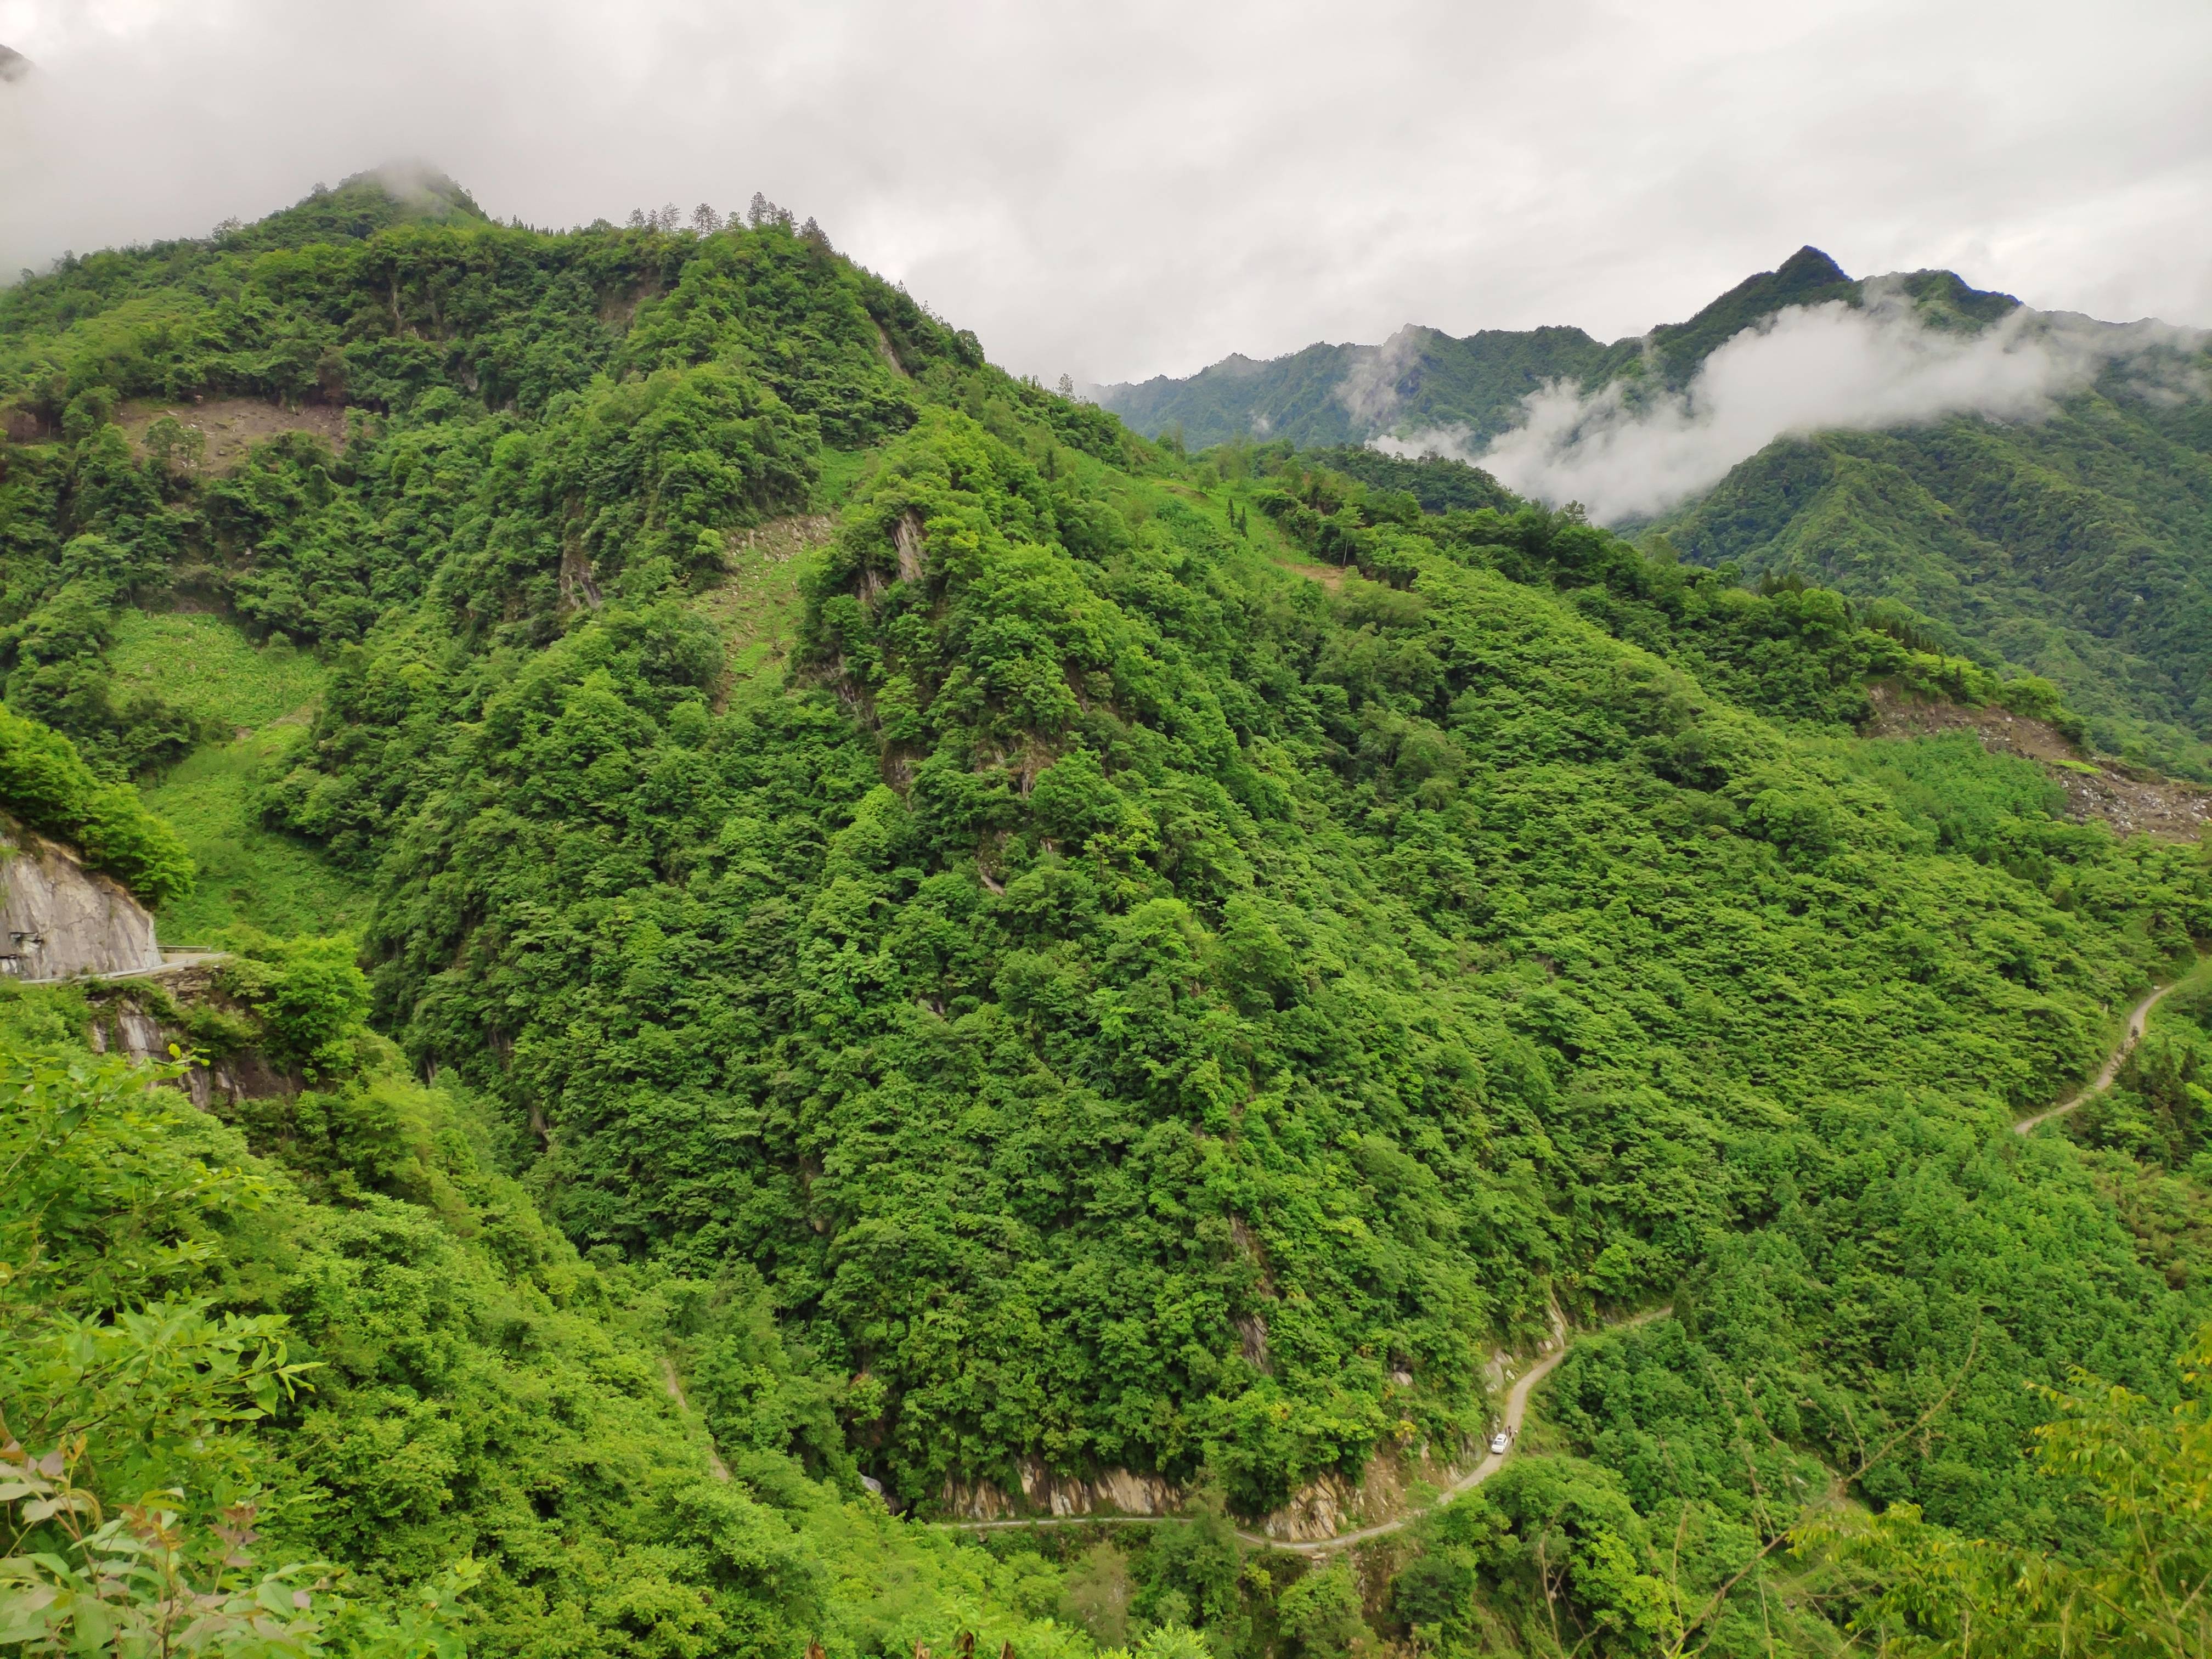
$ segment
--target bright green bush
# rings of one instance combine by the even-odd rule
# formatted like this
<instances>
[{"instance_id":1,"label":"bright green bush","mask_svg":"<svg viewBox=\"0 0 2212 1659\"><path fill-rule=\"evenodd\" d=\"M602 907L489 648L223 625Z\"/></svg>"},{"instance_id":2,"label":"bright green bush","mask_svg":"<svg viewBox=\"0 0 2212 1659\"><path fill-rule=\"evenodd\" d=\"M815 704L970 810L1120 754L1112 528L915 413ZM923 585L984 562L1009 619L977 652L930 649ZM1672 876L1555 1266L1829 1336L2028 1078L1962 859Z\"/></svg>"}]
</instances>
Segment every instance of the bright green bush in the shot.
<instances>
[{"instance_id":1,"label":"bright green bush","mask_svg":"<svg viewBox=\"0 0 2212 1659\"><path fill-rule=\"evenodd\" d=\"M103 782L93 775L67 738L0 704L0 808L39 834L73 845L90 866L116 876L149 904L157 905L190 891L194 872L191 860L172 830L146 811L131 785Z\"/></svg>"}]
</instances>

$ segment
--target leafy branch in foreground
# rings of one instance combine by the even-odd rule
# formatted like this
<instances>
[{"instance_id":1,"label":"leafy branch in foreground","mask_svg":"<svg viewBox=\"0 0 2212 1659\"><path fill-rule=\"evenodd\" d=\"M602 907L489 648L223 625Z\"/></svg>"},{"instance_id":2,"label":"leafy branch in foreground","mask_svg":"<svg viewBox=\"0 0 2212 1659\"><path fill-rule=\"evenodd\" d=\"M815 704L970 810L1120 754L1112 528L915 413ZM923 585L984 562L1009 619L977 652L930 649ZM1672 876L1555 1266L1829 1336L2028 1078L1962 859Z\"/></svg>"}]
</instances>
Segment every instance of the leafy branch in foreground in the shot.
<instances>
[{"instance_id":1,"label":"leafy branch in foreground","mask_svg":"<svg viewBox=\"0 0 2212 1659\"><path fill-rule=\"evenodd\" d=\"M1696 1612L1680 1620L1663 1649L1668 1659L1704 1654L1717 1633L1713 1622L1736 1589L1775 1552L1796 1539L1803 1528L1761 1528L1769 1534L1759 1549L1712 1591ZM1976 1325L1963 1364L1937 1398L1911 1424L1898 1429L1869 1449L1860 1438L1858 1460L1853 1468L1838 1474L1832 1487L1836 1492L1846 1492L1912 1439L1924 1434L1952 1402L1975 1365L1980 1347L1980 1327ZM1767 1437L1775 1438L1747 1380L1743 1389L1749 1411ZM1746 1457L1749 1481L1763 1519L1766 1498L1749 1456ZM1676 1582L1680 1576L1680 1534L1678 1528L1674 1554ZM1706 1633L1694 1648L1688 1646L1689 1639L1702 1629Z\"/></svg>"},{"instance_id":2,"label":"leafy branch in foreground","mask_svg":"<svg viewBox=\"0 0 2212 1659\"><path fill-rule=\"evenodd\" d=\"M98 1653L136 1659L201 1655L232 1659L301 1659L340 1651L356 1659L459 1659L465 1650L448 1607L475 1577L472 1563L462 1562L396 1618L355 1611L334 1590L322 1565L297 1563L257 1572L254 1504L234 1504L209 1526L192 1528L172 1504L183 1499L179 1492L155 1492L105 1520L96 1495L74 1483L73 1474L84 1446L81 1437L36 1456L12 1440L0 1449L0 1503L17 1505L19 1537L48 1523L66 1543L0 1559L0 1644L29 1656Z\"/></svg>"},{"instance_id":3,"label":"leafy branch in foreground","mask_svg":"<svg viewBox=\"0 0 2212 1659\"><path fill-rule=\"evenodd\" d=\"M1824 1516L1794 1534L1801 1553L1825 1550L1866 1574L1869 1588L1852 1628L1895 1659L1968 1659L1975 1654L2026 1659L2082 1655L2121 1659L2179 1659L2212 1650L2212 1333L2207 1325L2179 1361L2183 1398L2171 1407L2077 1370L2069 1391L2037 1387L2056 1414L2039 1432L2038 1466L2046 1477L2075 1482L2102 1507L2106 1532L2097 1548L2068 1558L1985 1540L1962 1540L1926 1522L1917 1506L1901 1503L1877 1517Z\"/></svg>"}]
</instances>

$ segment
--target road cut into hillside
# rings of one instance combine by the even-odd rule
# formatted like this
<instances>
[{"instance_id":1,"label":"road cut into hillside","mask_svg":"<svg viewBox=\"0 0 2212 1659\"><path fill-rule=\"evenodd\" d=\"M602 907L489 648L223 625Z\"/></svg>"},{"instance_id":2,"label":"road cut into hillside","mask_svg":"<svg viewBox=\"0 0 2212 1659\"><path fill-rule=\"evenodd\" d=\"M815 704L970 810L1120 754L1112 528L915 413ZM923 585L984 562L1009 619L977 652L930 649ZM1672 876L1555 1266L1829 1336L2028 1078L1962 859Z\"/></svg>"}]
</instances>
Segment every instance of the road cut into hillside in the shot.
<instances>
[{"instance_id":1,"label":"road cut into hillside","mask_svg":"<svg viewBox=\"0 0 2212 1659\"><path fill-rule=\"evenodd\" d=\"M2154 990L2142 1000L2130 1012L2124 1036L2094 1082L2069 1099L2014 1124L2014 1133L2024 1136L2045 1122L2069 1115L2111 1086L2129 1054L2143 1036L2151 1010L2181 982L2178 981Z\"/></svg>"},{"instance_id":2,"label":"road cut into hillside","mask_svg":"<svg viewBox=\"0 0 2212 1659\"><path fill-rule=\"evenodd\" d=\"M1429 1503L1394 1519L1318 1540L1292 1540L1238 1528L1234 1535L1248 1545L1322 1558L1339 1550L1399 1531L1487 1480L1503 1468L1516 1449L1533 1389L1557 1367L1577 1340L1594 1334L1624 1331L1671 1315L1671 1304L1584 1332L1571 1334L1554 1313L1556 1344L1510 1386L1502 1416L1502 1429L1510 1439L1506 1451L1486 1453L1480 1462L1453 1480ZM943 1529L974 1532L1059 1526L1106 1524L1159 1524L1189 1518L1175 1516L1093 1515L978 1521L949 1521L927 1523Z\"/></svg>"}]
</instances>

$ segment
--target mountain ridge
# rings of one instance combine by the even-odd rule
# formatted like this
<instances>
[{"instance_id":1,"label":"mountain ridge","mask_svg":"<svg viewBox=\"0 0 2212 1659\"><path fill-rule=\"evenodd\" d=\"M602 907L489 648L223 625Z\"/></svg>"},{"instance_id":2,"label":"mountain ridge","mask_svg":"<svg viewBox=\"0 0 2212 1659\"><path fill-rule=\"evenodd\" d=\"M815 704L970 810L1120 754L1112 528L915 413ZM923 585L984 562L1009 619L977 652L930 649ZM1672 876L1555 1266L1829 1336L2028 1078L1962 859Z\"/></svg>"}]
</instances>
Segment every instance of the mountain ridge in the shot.
<instances>
[{"instance_id":1,"label":"mountain ridge","mask_svg":"<svg viewBox=\"0 0 2212 1659\"><path fill-rule=\"evenodd\" d=\"M2212 778L2212 663L2195 643L2212 632L2212 335L2032 311L2013 295L1974 289L1948 270L1856 279L1810 246L1718 296L1688 319L1604 346L1577 330L1488 331L1458 338L1409 326L1378 347L1327 346L1223 373L1108 389L1101 400L1141 431L1180 433L1187 447L1252 441L1437 448L1469 460L1525 428L1538 399L1579 398L1557 441L1637 436L1639 420L1690 441L1711 423L1721 390L1699 384L1700 404L1685 396L1714 353L1802 307L1843 304L1866 316L1908 316L1916 331L1888 367L1901 374L1944 341L1997 340L1989 374L2048 338L2052 354L2106 352L2100 369L2064 376L2045 407L2011 416L1909 412L1873 429L1813 428L1748 444L1678 504L1628 523L1679 556L1756 579L1797 578L1911 609L1949 649L2051 679L2092 721L2100 748L2198 780ZM1851 371L1814 358L1796 373ZM2154 365L2126 343L2139 337L2159 358Z\"/></svg>"},{"instance_id":2,"label":"mountain ridge","mask_svg":"<svg viewBox=\"0 0 2212 1659\"><path fill-rule=\"evenodd\" d=\"M1183 442L1194 449L1243 438L1286 440L1303 447L1358 443L1399 430L1457 428L1477 443L1512 428L1522 398L1548 382L1566 380L1589 390L1620 376L1650 374L1656 384L1679 391L1714 349L1738 333L1790 307L1837 301L1861 304L1871 287L1890 286L1906 295L1923 314L1949 326L1984 326L2021 305L2009 294L1975 289L1949 270L1924 270L1880 277L1852 278L1829 255L1808 244L1773 270L1753 274L1684 319L1605 343L1571 324L1477 331L1459 337L1424 325L1407 324L1380 345L1318 343L1277 358L1255 360L1237 352L1188 376L1095 386L1087 394L1149 437L1180 428Z\"/></svg>"}]
</instances>

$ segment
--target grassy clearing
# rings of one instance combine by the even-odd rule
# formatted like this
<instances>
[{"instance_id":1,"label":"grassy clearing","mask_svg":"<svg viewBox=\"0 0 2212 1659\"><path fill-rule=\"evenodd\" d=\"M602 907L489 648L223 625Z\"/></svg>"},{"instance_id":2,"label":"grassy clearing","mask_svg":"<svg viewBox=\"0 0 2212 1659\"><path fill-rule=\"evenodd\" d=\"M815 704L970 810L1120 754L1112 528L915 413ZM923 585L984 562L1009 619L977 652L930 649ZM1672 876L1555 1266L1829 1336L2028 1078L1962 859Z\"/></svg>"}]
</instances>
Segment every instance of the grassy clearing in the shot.
<instances>
[{"instance_id":1,"label":"grassy clearing","mask_svg":"<svg viewBox=\"0 0 2212 1659\"><path fill-rule=\"evenodd\" d=\"M263 827L251 807L255 776L298 737L298 727L276 726L230 743L201 749L143 793L149 808L173 825L199 868L194 892L163 908L156 918L160 940L168 945L202 944L223 927L242 921L273 934L329 933L356 928L367 917L369 902L365 890L307 844Z\"/></svg>"},{"instance_id":2,"label":"grassy clearing","mask_svg":"<svg viewBox=\"0 0 2212 1659\"><path fill-rule=\"evenodd\" d=\"M256 729L301 709L319 696L326 670L313 654L281 644L257 648L234 623L222 617L198 613L150 613L127 610L120 618L109 659L124 689L149 688L171 702L237 728Z\"/></svg>"},{"instance_id":3,"label":"grassy clearing","mask_svg":"<svg viewBox=\"0 0 2212 1659\"><path fill-rule=\"evenodd\" d=\"M255 778L279 752L298 739L303 719L321 693L326 670L316 656L281 644L257 648L234 623L219 616L193 613L151 614L133 611L121 617L110 661L124 686L147 688L240 734L232 740L202 748L143 793L149 807L176 828L199 869L194 893L164 908L156 918L159 937L167 945L198 944L232 923L244 922L275 934L325 933L353 928L367 918L366 891L310 846L263 827L252 806Z\"/></svg>"},{"instance_id":4,"label":"grassy clearing","mask_svg":"<svg viewBox=\"0 0 2212 1659\"><path fill-rule=\"evenodd\" d=\"M720 634L726 654L726 677L722 698L744 700L780 683L800 611L799 579L808 556L834 533L836 520L824 516L785 518L730 538L725 553L726 576L720 585L699 595L694 603Z\"/></svg>"},{"instance_id":5,"label":"grassy clearing","mask_svg":"<svg viewBox=\"0 0 2212 1659\"><path fill-rule=\"evenodd\" d=\"M881 451L874 449L846 450L825 447L822 453L822 469L816 492L818 511L835 513L850 501L859 483L880 463Z\"/></svg>"}]
</instances>

